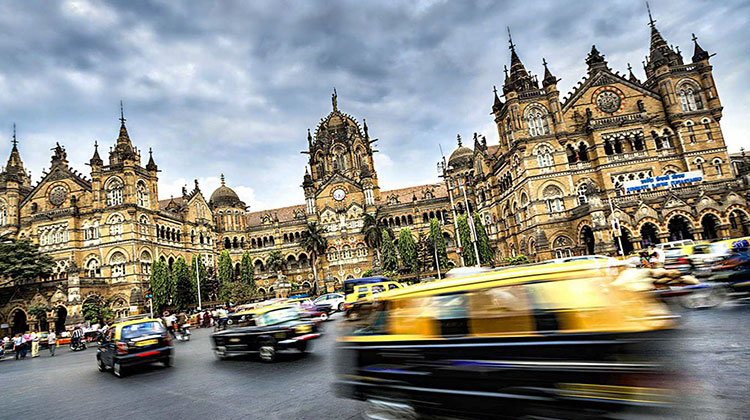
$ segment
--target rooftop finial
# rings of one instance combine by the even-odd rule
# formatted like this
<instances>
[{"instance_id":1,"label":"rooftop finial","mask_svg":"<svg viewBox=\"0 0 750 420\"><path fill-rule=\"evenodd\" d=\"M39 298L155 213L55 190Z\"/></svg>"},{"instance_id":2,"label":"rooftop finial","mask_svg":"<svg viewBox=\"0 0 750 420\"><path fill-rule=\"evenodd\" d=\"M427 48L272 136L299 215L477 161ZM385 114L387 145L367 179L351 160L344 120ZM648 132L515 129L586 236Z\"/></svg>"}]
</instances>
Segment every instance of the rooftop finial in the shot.
<instances>
[{"instance_id":1,"label":"rooftop finial","mask_svg":"<svg viewBox=\"0 0 750 420\"><path fill-rule=\"evenodd\" d=\"M493 91L496 96L498 91L498 89L497 91L496 85L493 85Z\"/></svg>"},{"instance_id":2,"label":"rooftop finial","mask_svg":"<svg viewBox=\"0 0 750 420\"><path fill-rule=\"evenodd\" d=\"M510 29L508 25L507 28L509 40L509 49L514 50L515 45L514 44L512 40L511 30Z\"/></svg>"},{"instance_id":3,"label":"rooftop finial","mask_svg":"<svg viewBox=\"0 0 750 420\"><path fill-rule=\"evenodd\" d=\"M120 106L121 116L120 120L124 125L124 123L126 120L124 116L124 113L123 102L124 101L120 100Z\"/></svg>"},{"instance_id":4,"label":"rooftop finial","mask_svg":"<svg viewBox=\"0 0 750 420\"><path fill-rule=\"evenodd\" d=\"M332 103L333 109L335 112L337 109L337 92L335 86L333 89L332 99Z\"/></svg>"},{"instance_id":5,"label":"rooftop finial","mask_svg":"<svg viewBox=\"0 0 750 420\"><path fill-rule=\"evenodd\" d=\"M508 77L508 70L506 65L504 65L504 71L506 80Z\"/></svg>"},{"instance_id":6,"label":"rooftop finial","mask_svg":"<svg viewBox=\"0 0 750 420\"><path fill-rule=\"evenodd\" d=\"M694 43L697 43L697 39L698 39L696 35L693 33L691 33L692 38L691 38Z\"/></svg>"},{"instance_id":7,"label":"rooftop finial","mask_svg":"<svg viewBox=\"0 0 750 420\"><path fill-rule=\"evenodd\" d=\"M649 19L649 26L653 28L654 26L655 28L655 22L656 22L652 17L651 11L650 8L649 4L646 0L646 5L648 13Z\"/></svg>"},{"instance_id":8,"label":"rooftop finial","mask_svg":"<svg viewBox=\"0 0 750 420\"><path fill-rule=\"evenodd\" d=\"M221 181L221 185L224 186L225 186L225 178L223 172L220 177Z\"/></svg>"},{"instance_id":9,"label":"rooftop finial","mask_svg":"<svg viewBox=\"0 0 750 420\"><path fill-rule=\"evenodd\" d=\"M460 134L457 134L457 138L458 146L461 147L462 145L462 140Z\"/></svg>"},{"instance_id":10,"label":"rooftop finial","mask_svg":"<svg viewBox=\"0 0 750 420\"><path fill-rule=\"evenodd\" d=\"M12 142L14 149L17 145L16 129L16 125L14 122L13 124L13 137Z\"/></svg>"}]
</instances>

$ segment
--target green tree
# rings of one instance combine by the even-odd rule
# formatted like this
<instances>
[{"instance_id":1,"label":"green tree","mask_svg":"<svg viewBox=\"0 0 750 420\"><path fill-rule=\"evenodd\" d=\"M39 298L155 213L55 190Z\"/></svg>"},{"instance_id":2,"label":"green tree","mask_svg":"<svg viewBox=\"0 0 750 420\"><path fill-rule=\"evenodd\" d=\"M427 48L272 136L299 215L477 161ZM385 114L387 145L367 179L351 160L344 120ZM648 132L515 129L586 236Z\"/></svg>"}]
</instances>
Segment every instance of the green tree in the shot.
<instances>
[{"instance_id":1,"label":"green tree","mask_svg":"<svg viewBox=\"0 0 750 420\"><path fill-rule=\"evenodd\" d=\"M26 283L49 277L52 273L54 265L52 257L44 253L40 253L38 245L34 244L27 240L16 240L5 236L0 236L0 287L5 286L13 282L17 285Z\"/></svg>"},{"instance_id":2,"label":"green tree","mask_svg":"<svg viewBox=\"0 0 750 420\"><path fill-rule=\"evenodd\" d=\"M476 262L469 224L468 223L467 215L459 215L457 220L459 232L459 235L461 239L462 254L464 262L466 266L473 266Z\"/></svg>"},{"instance_id":3,"label":"green tree","mask_svg":"<svg viewBox=\"0 0 750 420\"><path fill-rule=\"evenodd\" d=\"M284 268L286 267L286 262L283 257L281 251L277 250L274 250L270 252L266 261L266 265L269 270L276 273L278 278L280 278Z\"/></svg>"},{"instance_id":4,"label":"green tree","mask_svg":"<svg viewBox=\"0 0 750 420\"><path fill-rule=\"evenodd\" d=\"M506 257L504 261L509 265L518 265L531 263L528 257L524 255L519 255L515 257Z\"/></svg>"},{"instance_id":5,"label":"green tree","mask_svg":"<svg viewBox=\"0 0 750 420\"><path fill-rule=\"evenodd\" d=\"M82 304L81 313L85 320L102 324L107 320L111 320L114 314L109 307L110 301L104 302L98 298L89 298Z\"/></svg>"},{"instance_id":6,"label":"green tree","mask_svg":"<svg viewBox=\"0 0 750 420\"><path fill-rule=\"evenodd\" d=\"M33 305L28 308L27 313L32 316L36 318L38 322L39 328L42 328L41 325L45 324L47 319L47 312L53 309L51 305Z\"/></svg>"},{"instance_id":7,"label":"green tree","mask_svg":"<svg viewBox=\"0 0 750 420\"><path fill-rule=\"evenodd\" d=\"M208 301L210 300L211 286L207 278L207 271L200 257L193 255L191 262L190 271L191 281L196 289L197 290L199 288L202 302ZM197 272L198 277L195 276ZM195 269L197 264L197 270Z\"/></svg>"},{"instance_id":8,"label":"green tree","mask_svg":"<svg viewBox=\"0 0 750 420\"><path fill-rule=\"evenodd\" d=\"M225 250L220 253L218 263L218 279L220 287L226 283L233 281L233 272L232 261L228 250Z\"/></svg>"},{"instance_id":9,"label":"green tree","mask_svg":"<svg viewBox=\"0 0 750 420\"><path fill-rule=\"evenodd\" d=\"M478 212L474 212L473 217L474 224L477 235L477 243L479 254L481 264L488 264L493 263L494 255L485 226Z\"/></svg>"},{"instance_id":10,"label":"green tree","mask_svg":"<svg viewBox=\"0 0 750 420\"><path fill-rule=\"evenodd\" d=\"M409 228L402 228L399 234L398 246L399 254L401 258L401 262L404 267L408 269L410 273L414 273L418 271L418 258L417 247L411 231Z\"/></svg>"},{"instance_id":11,"label":"green tree","mask_svg":"<svg viewBox=\"0 0 750 420\"><path fill-rule=\"evenodd\" d=\"M382 237L381 241L382 245L382 254L383 258L382 263L383 270L387 272L395 272L398 268L398 258L395 246L392 238L389 232L385 228L381 232Z\"/></svg>"},{"instance_id":12,"label":"green tree","mask_svg":"<svg viewBox=\"0 0 750 420\"><path fill-rule=\"evenodd\" d=\"M377 260L382 262L382 258L380 251L382 244L382 232L384 229L388 230L390 235L392 233L388 226L383 223L380 216L380 208L379 206L373 214L366 213L364 216L362 232L364 236L365 244L376 252Z\"/></svg>"},{"instance_id":13,"label":"green tree","mask_svg":"<svg viewBox=\"0 0 750 420\"><path fill-rule=\"evenodd\" d=\"M191 276L190 270L185 259L183 257L179 257L173 266L172 273L174 279L175 285L174 306L179 310L184 310L190 305L196 303L197 297L194 287L194 276Z\"/></svg>"},{"instance_id":14,"label":"green tree","mask_svg":"<svg viewBox=\"0 0 750 420\"><path fill-rule=\"evenodd\" d=\"M311 222L307 224L306 229L303 233L301 238L300 245L302 247L310 254L310 260L313 269L314 279L313 295L319 294L319 281L316 267L320 258L326 251L328 247L327 239L323 236L324 232L317 224L316 222Z\"/></svg>"},{"instance_id":15,"label":"green tree","mask_svg":"<svg viewBox=\"0 0 750 420\"><path fill-rule=\"evenodd\" d=\"M441 269L445 269L448 265L448 260L445 241L439 221L435 217L430 220L429 242L431 247L431 252L434 258L435 253L437 253L437 258L436 265L439 264Z\"/></svg>"},{"instance_id":16,"label":"green tree","mask_svg":"<svg viewBox=\"0 0 750 420\"><path fill-rule=\"evenodd\" d=\"M153 297L153 305L155 313L159 313L170 304L170 301L174 293L174 288L173 277L172 277L166 262L159 261L155 261L152 267L152 271L149 281Z\"/></svg>"},{"instance_id":17,"label":"green tree","mask_svg":"<svg viewBox=\"0 0 750 420\"><path fill-rule=\"evenodd\" d=\"M221 289L220 300L227 302L237 303L255 298L252 288L246 283L240 280L228 282L222 285Z\"/></svg>"},{"instance_id":18,"label":"green tree","mask_svg":"<svg viewBox=\"0 0 750 420\"><path fill-rule=\"evenodd\" d=\"M254 268L251 259L250 253L246 250L242 255L240 267L240 280L254 288L255 283L254 280Z\"/></svg>"}]
</instances>

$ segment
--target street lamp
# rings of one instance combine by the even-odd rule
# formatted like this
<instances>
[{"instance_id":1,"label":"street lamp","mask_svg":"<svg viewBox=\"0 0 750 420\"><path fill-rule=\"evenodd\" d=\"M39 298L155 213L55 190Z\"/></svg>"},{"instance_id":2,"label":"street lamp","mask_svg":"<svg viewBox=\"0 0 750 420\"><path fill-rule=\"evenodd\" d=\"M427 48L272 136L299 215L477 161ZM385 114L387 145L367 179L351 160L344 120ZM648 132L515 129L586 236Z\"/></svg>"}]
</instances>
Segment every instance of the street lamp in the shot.
<instances>
[{"instance_id":1,"label":"street lamp","mask_svg":"<svg viewBox=\"0 0 750 420\"><path fill-rule=\"evenodd\" d=\"M465 266L461 244L460 234L458 226L456 208L455 206L450 183L450 178L447 173L448 168L444 154L442 160L437 163L438 175L444 179L448 190L454 223L454 229L456 244L456 249L460 259L461 267ZM441 155L442 153L442 147L441 149Z\"/></svg>"}]
</instances>

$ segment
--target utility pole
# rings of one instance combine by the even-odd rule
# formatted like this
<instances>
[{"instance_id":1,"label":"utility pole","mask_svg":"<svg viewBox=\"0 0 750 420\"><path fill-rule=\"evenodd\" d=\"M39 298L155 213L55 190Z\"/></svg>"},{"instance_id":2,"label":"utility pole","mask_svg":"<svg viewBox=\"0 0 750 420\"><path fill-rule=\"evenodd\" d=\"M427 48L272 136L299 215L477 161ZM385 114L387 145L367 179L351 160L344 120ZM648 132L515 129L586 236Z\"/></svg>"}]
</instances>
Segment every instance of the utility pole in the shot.
<instances>
[{"instance_id":1,"label":"utility pole","mask_svg":"<svg viewBox=\"0 0 750 420\"><path fill-rule=\"evenodd\" d=\"M613 235L617 237L618 242L619 246L620 255L624 257L625 256L623 247L622 243L620 226L619 221L615 216L614 209L611 197L607 193L607 197L609 204L611 213L612 221L612 231Z\"/></svg>"},{"instance_id":2,"label":"utility pole","mask_svg":"<svg viewBox=\"0 0 750 420\"><path fill-rule=\"evenodd\" d=\"M475 229L473 221L473 217L470 212L469 205L466 192L465 183L459 178L459 184L461 188L463 194L468 222L470 229L472 237L472 241L476 259L475 267L480 267L479 254L477 242L477 238Z\"/></svg>"},{"instance_id":3,"label":"utility pole","mask_svg":"<svg viewBox=\"0 0 750 420\"><path fill-rule=\"evenodd\" d=\"M440 177L444 178L447 187L450 200L450 203L454 221L454 227L456 248L460 259L461 267L465 266L465 262L463 257L463 253L457 219L457 213L452 193L452 189L450 183L450 179L447 174L446 171L448 167L446 161L444 154L442 152L442 147L440 146L442 161L438 163L438 172Z\"/></svg>"},{"instance_id":4,"label":"utility pole","mask_svg":"<svg viewBox=\"0 0 750 420\"><path fill-rule=\"evenodd\" d=\"M199 268L200 260L200 254L198 254L196 258L196 264L195 262L196 272L197 291L198 293L198 305L197 309L200 310L202 309L201 295L200 284Z\"/></svg>"}]
</instances>

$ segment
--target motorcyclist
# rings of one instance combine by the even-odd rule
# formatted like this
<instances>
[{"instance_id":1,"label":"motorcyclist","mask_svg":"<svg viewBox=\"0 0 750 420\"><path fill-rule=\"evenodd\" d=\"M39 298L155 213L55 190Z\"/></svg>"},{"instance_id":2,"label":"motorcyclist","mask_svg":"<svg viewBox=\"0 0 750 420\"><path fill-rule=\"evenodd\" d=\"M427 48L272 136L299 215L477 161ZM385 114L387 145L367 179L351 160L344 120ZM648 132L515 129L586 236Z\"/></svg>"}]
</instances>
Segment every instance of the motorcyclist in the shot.
<instances>
[{"instance_id":1,"label":"motorcyclist","mask_svg":"<svg viewBox=\"0 0 750 420\"><path fill-rule=\"evenodd\" d=\"M82 329L80 325L78 325L74 330L71 335L71 347L75 349L81 347L84 334Z\"/></svg>"}]
</instances>

